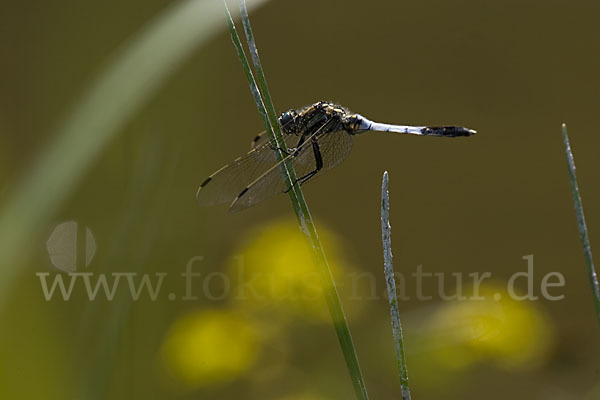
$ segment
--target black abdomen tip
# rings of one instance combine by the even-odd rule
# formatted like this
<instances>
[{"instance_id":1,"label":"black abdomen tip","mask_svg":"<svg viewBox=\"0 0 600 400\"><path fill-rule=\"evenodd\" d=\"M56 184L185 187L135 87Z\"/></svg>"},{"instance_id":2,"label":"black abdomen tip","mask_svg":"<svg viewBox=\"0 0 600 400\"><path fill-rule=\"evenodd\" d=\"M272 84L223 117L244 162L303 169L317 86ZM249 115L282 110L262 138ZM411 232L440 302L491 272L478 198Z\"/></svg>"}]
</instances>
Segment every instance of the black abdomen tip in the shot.
<instances>
[{"instance_id":1,"label":"black abdomen tip","mask_svg":"<svg viewBox=\"0 0 600 400\"><path fill-rule=\"evenodd\" d=\"M476 131L468 128L455 126L442 126L440 127L427 127L422 129L422 135L427 135L449 137L471 136L476 133Z\"/></svg>"}]
</instances>

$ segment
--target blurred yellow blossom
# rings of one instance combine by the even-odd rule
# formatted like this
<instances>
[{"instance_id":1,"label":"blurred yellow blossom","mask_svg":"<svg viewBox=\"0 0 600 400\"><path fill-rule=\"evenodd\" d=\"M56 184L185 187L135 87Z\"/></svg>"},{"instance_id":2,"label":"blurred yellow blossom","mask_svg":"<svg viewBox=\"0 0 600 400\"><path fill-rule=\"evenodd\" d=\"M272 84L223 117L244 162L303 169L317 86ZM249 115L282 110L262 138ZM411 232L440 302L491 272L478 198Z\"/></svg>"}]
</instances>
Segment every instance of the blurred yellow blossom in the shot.
<instances>
[{"instance_id":1,"label":"blurred yellow blossom","mask_svg":"<svg viewBox=\"0 0 600 400\"><path fill-rule=\"evenodd\" d=\"M480 300L472 299L455 301L443 304L437 311L429 322L428 332L436 338L429 338L436 342L433 354L441 363L453 368L462 368L479 361L490 361L506 369L527 369L538 365L547 358L553 343L554 333L553 326L534 302L513 300L503 288L488 284L480 288L480 296L486 299Z\"/></svg>"},{"instance_id":2,"label":"blurred yellow blossom","mask_svg":"<svg viewBox=\"0 0 600 400\"><path fill-rule=\"evenodd\" d=\"M174 322L169 331L161 349L162 361L170 377L189 388L194 388L225 383L236 379L250 368L257 358L259 343L258 331L251 323L241 315L235 312L224 310L205 310L184 315Z\"/></svg>"},{"instance_id":3,"label":"blurred yellow blossom","mask_svg":"<svg viewBox=\"0 0 600 400\"><path fill-rule=\"evenodd\" d=\"M284 315L301 316L314 320L328 322L330 318L322 293L320 272L315 265L313 251L309 246L304 235L300 230L296 221L292 219L284 219L265 224L249 232L234 252L236 256L230 272L231 276L238 277L239 292L235 299L240 305L256 309L266 307L279 311ZM333 232L319 226L320 239L325 249L334 279L339 278L342 272L347 273L352 269L344 259L339 241ZM353 307L350 313L357 312L359 307Z\"/></svg>"}]
</instances>

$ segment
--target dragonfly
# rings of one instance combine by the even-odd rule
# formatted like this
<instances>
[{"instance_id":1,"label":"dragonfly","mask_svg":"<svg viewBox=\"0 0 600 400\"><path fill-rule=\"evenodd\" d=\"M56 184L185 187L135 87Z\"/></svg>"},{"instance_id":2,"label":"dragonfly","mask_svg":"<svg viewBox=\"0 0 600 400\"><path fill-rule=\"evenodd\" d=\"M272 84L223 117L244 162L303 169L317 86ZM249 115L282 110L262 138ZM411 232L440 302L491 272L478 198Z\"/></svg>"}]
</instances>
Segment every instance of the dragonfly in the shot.
<instances>
[{"instance_id":1,"label":"dragonfly","mask_svg":"<svg viewBox=\"0 0 600 400\"><path fill-rule=\"evenodd\" d=\"M325 101L321 101L299 109L292 109L281 114L278 120L287 149L283 151L272 144L264 131L253 139L249 152L219 169L201 183L196 196L198 203L202 205L230 204L229 212L237 212L254 205L278 193L285 193L292 189L283 180L281 167L284 162L291 162L298 177L292 185L302 185L313 179L341 163L350 154L354 135L370 131L376 131L425 136L450 137L466 137L474 135L477 131L459 126L418 126L396 125L374 122L339 105ZM282 151L278 157L277 150Z\"/></svg>"}]
</instances>

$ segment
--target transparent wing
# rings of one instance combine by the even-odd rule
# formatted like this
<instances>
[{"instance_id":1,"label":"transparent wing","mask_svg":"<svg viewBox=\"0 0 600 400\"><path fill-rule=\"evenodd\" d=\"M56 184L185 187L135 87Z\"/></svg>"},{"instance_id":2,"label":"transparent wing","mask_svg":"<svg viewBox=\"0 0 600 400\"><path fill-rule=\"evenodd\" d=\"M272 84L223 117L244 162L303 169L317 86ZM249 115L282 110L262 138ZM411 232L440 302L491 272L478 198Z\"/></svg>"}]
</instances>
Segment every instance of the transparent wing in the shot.
<instances>
[{"instance_id":1,"label":"transparent wing","mask_svg":"<svg viewBox=\"0 0 600 400\"><path fill-rule=\"evenodd\" d=\"M251 143L251 149L259 147L263 145L269 141L268 135L266 135L266 131L262 131L262 132L256 135L253 139Z\"/></svg>"},{"instance_id":2,"label":"transparent wing","mask_svg":"<svg viewBox=\"0 0 600 400\"><path fill-rule=\"evenodd\" d=\"M208 177L200 186L197 192L196 199L200 205L213 205L227 203L231 203L234 198L236 198L245 187L267 171L278 162L274 152L267 139L265 143L253 148L245 155L236 159L231 163L218 170ZM292 135L284 135L284 140L288 147L295 147L298 143L299 137ZM262 135L262 137L267 137L267 135Z\"/></svg>"},{"instance_id":3,"label":"transparent wing","mask_svg":"<svg viewBox=\"0 0 600 400\"><path fill-rule=\"evenodd\" d=\"M282 172L283 160L274 165L237 193L238 197L231 203L230 212L237 212L256 204L276 194L285 192L288 188L285 183L282 176ZM315 160L310 143L306 143L296 149L296 154L285 157L293 163L297 176L301 176L308 173L315 168Z\"/></svg>"},{"instance_id":4,"label":"transparent wing","mask_svg":"<svg viewBox=\"0 0 600 400\"><path fill-rule=\"evenodd\" d=\"M352 142L353 136L349 134L345 131L341 130L320 137L318 141L320 150L323 158L323 169L318 173L315 176L319 175L328 170L336 166L344 160L349 154L352 148Z\"/></svg>"},{"instance_id":5,"label":"transparent wing","mask_svg":"<svg viewBox=\"0 0 600 400\"><path fill-rule=\"evenodd\" d=\"M300 178L315 171L317 167L317 162L311 138L315 138L323 163L322 168L303 183L320 175L337 165L347 157L352 147L352 136L346 132L342 131L331 132L318 136L318 132L296 149L296 153L287 157L292 162L297 177ZM288 190L282 176L282 168L283 160L272 167L242 190L239 195L233 202L230 208L230 212L237 212L258 203L275 194L284 192Z\"/></svg>"}]
</instances>

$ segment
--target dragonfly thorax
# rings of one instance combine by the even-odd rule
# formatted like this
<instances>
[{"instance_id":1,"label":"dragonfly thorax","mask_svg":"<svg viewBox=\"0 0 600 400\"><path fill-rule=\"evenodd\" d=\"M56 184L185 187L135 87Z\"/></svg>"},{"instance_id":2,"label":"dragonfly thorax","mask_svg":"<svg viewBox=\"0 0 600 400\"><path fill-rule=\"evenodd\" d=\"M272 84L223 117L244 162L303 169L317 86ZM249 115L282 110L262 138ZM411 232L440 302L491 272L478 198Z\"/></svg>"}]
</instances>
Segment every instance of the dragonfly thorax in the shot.
<instances>
[{"instance_id":1,"label":"dragonfly thorax","mask_svg":"<svg viewBox=\"0 0 600 400\"><path fill-rule=\"evenodd\" d=\"M338 105L324 101L320 101L311 105L298 110L292 109L280 115L279 120L283 133L288 134L301 135L309 135L315 133L319 135L336 131L345 130L349 133L357 133L355 127L361 125L357 122L358 114L352 114L344 108Z\"/></svg>"}]
</instances>

